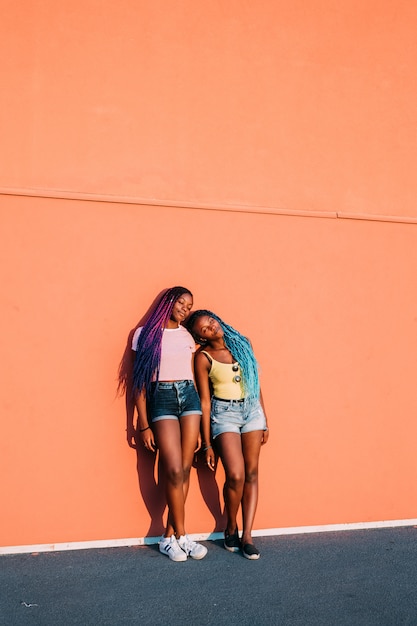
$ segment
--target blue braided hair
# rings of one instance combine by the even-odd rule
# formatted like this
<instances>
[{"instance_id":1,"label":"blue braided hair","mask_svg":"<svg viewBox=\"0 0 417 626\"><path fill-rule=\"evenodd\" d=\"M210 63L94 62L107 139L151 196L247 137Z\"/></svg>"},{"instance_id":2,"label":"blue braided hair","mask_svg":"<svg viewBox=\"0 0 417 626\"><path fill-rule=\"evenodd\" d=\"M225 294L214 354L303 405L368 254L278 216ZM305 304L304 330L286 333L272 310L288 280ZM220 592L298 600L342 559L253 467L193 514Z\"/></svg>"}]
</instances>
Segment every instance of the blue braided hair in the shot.
<instances>
[{"instance_id":1,"label":"blue braided hair","mask_svg":"<svg viewBox=\"0 0 417 626\"><path fill-rule=\"evenodd\" d=\"M193 329L196 320L201 317L206 316L214 318L221 326L224 332L224 341L227 348L231 353L234 359L239 363L242 373L242 379L246 397L254 399L259 398L260 392L258 365L250 341L231 326L227 324L219 317L211 311L207 310L195 310L187 320L186 326L192 335L195 341L204 347L205 343Z\"/></svg>"},{"instance_id":2,"label":"blue braided hair","mask_svg":"<svg viewBox=\"0 0 417 626\"><path fill-rule=\"evenodd\" d=\"M174 305L180 296L186 293L192 295L188 289L180 286L176 286L167 290L160 298L156 304L152 313L144 325L138 339L136 354L133 370L133 392L139 392L145 389L146 394L149 398L151 391L151 384L154 380L158 380L159 376L163 331L171 316Z\"/></svg>"}]
</instances>

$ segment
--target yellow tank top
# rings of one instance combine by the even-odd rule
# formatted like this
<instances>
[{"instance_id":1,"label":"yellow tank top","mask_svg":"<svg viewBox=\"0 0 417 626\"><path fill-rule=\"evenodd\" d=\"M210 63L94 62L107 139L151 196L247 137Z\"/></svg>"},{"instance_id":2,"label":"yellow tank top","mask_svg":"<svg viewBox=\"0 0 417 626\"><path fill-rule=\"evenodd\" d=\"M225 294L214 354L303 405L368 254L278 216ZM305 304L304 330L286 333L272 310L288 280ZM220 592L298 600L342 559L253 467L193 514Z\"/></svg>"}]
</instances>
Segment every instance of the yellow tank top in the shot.
<instances>
[{"instance_id":1,"label":"yellow tank top","mask_svg":"<svg viewBox=\"0 0 417 626\"><path fill-rule=\"evenodd\" d=\"M229 364L222 363L214 359L210 354L203 350L202 352L206 354L211 364L209 375L213 388L213 395L219 398L229 400L236 400L244 398L244 390L242 382L242 375L240 367L237 363ZM237 381L234 379L238 377ZM233 369L235 366L235 372Z\"/></svg>"}]
</instances>

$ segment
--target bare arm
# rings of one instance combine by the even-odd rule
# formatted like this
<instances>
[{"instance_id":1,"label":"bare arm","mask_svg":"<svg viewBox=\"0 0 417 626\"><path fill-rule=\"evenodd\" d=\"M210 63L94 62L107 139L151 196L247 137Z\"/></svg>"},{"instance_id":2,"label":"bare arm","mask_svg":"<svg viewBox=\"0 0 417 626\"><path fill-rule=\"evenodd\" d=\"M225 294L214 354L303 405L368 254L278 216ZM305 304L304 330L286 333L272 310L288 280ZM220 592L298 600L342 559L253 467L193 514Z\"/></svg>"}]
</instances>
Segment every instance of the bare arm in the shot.
<instances>
[{"instance_id":1,"label":"bare arm","mask_svg":"<svg viewBox=\"0 0 417 626\"><path fill-rule=\"evenodd\" d=\"M210 469L214 470L215 464L215 459L214 452L211 446L210 423L211 400L211 396L209 376L210 364L206 356L202 352L198 352L195 357L194 363L196 384L200 398L202 413L201 427L202 431L202 449L205 454L207 463Z\"/></svg>"},{"instance_id":2,"label":"bare arm","mask_svg":"<svg viewBox=\"0 0 417 626\"><path fill-rule=\"evenodd\" d=\"M131 448L136 449L136 442L135 437L136 433L134 425L134 421L135 403L132 391L132 378L133 366L135 358L135 353L132 349L128 358L128 364L127 382L125 395L126 415L126 426L127 440L128 444Z\"/></svg>"},{"instance_id":3,"label":"bare arm","mask_svg":"<svg viewBox=\"0 0 417 626\"><path fill-rule=\"evenodd\" d=\"M263 438L261 443L263 444L267 443L269 436L269 430L267 417L262 394L262 392L260 389L260 403L264 412L266 421L266 430L263 431Z\"/></svg>"},{"instance_id":4,"label":"bare arm","mask_svg":"<svg viewBox=\"0 0 417 626\"><path fill-rule=\"evenodd\" d=\"M138 391L135 396L135 401L138 414L136 432L136 438L137 444L140 440L145 448L155 452L156 446L153 432L148 422L147 407L147 402L145 388L139 393Z\"/></svg>"},{"instance_id":5,"label":"bare arm","mask_svg":"<svg viewBox=\"0 0 417 626\"><path fill-rule=\"evenodd\" d=\"M269 436L269 430L267 416L261 389L260 388L259 400L265 416L266 424L266 430L263 431L262 445L266 443L267 443ZM253 347L252 344L249 339L249 342L253 351Z\"/></svg>"},{"instance_id":6,"label":"bare arm","mask_svg":"<svg viewBox=\"0 0 417 626\"><path fill-rule=\"evenodd\" d=\"M193 376L193 380L196 387L195 367L195 352L193 352L192 355L191 363ZM200 431L198 436L197 443L195 451L196 455L201 449L202 438L201 433L201 428L200 426Z\"/></svg>"}]
</instances>

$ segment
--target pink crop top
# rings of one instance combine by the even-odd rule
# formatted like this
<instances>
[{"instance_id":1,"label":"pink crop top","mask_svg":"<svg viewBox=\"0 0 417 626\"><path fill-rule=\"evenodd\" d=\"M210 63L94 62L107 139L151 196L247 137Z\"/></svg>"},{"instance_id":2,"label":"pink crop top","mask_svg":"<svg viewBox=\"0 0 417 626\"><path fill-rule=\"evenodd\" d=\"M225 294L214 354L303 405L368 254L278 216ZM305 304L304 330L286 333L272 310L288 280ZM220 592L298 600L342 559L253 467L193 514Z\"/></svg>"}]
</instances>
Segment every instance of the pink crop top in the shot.
<instances>
[{"instance_id":1,"label":"pink crop top","mask_svg":"<svg viewBox=\"0 0 417 626\"><path fill-rule=\"evenodd\" d=\"M192 361L192 354L196 351L195 343L190 333L181 325L175 329L164 329L163 333L161 349L161 357L159 377L159 381L193 380ZM137 351L138 339L143 327L138 327L135 332L132 339L132 350Z\"/></svg>"}]
</instances>

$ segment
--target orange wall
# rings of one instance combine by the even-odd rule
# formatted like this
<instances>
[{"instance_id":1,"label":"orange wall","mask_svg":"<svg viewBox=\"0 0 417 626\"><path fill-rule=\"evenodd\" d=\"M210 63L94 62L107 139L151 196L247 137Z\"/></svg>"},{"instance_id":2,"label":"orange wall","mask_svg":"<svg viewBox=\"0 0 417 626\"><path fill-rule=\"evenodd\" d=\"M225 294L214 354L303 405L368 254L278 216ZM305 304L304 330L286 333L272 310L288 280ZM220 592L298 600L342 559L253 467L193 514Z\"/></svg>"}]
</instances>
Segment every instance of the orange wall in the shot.
<instances>
[{"instance_id":1,"label":"orange wall","mask_svg":"<svg viewBox=\"0 0 417 626\"><path fill-rule=\"evenodd\" d=\"M1 24L2 83L6 88L0 111L0 276L2 288L0 494L4 514L0 530L0 546L157 535L161 516L149 468L142 467L139 489L135 454L125 442L123 401L115 398L117 367L130 332L160 289L181 282L194 292L196 307L209 307L250 336L262 367L262 385L271 425L270 443L262 451L260 503L256 519L257 529L414 518L417 484L414 444L417 428L414 374L417 362L416 222L415 63L415 3L313 3L221 3L122 1L105 9L96 1L59 3L44 0L25 7L10 6ZM211 532L215 527L216 488L203 469L193 474L188 510L188 532Z\"/></svg>"},{"instance_id":2,"label":"orange wall","mask_svg":"<svg viewBox=\"0 0 417 626\"><path fill-rule=\"evenodd\" d=\"M122 0L104 4L99 0L39 1L10 4L0 23L1 82L3 91L0 132L3 148L0 152L1 186L9 188L34 188L196 203L267 206L293 210L416 216L417 180L414 167L417 160L416 123L417 4L411 0L340 0L243 2L239 0L200 2L189 0L171 3L158 0Z\"/></svg>"},{"instance_id":3,"label":"orange wall","mask_svg":"<svg viewBox=\"0 0 417 626\"><path fill-rule=\"evenodd\" d=\"M415 461L416 401L414 378L417 351L416 294L413 285L417 259L416 232L414 226L361 221L288 217L94 203L3 196L1 261L2 307L2 434L0 445L1 502L4 512L0 544L11 545L143 536L151 524L137 482L135 453L125 444L123 400L115 400L116 370L129 334L159 289L180 282L193 289L196 306L210 306L251 337L262 367L262 383L271 425L271 440L262 452L260 505L256 521L257 529L415 517L417 474ZM195 473L188 510L189 532L211 532L215 523L201 497ZM196 241L195 233L211 232L222 241L221 254L212 254L213 246Z\"/></svg>"}]
</instances>

